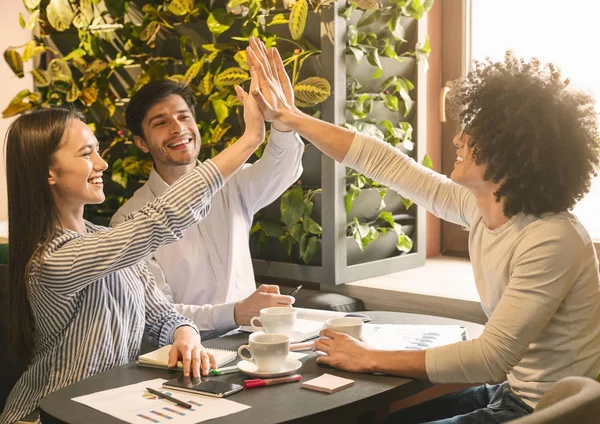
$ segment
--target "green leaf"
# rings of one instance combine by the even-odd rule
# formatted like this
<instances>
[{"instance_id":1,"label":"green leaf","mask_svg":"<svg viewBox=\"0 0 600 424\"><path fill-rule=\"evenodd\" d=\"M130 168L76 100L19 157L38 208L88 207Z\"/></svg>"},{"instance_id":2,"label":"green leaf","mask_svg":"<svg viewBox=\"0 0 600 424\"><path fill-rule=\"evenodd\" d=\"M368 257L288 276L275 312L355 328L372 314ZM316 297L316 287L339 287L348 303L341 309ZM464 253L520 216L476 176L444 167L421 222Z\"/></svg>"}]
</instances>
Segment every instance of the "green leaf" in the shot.
<instances>
[{"instance_id":1,"label":"green leaf","mask_svg":"<svg viewBox=\"0 0 600 424\"><path fill-rule=\"evenodd\" d=\"M298 0L293 6L290 13L289 22L289 29L293 39L298 40L302 37L305 27L308 14L308 0Z\"/></svg>"},{"instance_id":2,"label":"green leaf","mask_svg":"<svg viewBox=\"0 0 600 424\"><path fill-rule=\"evenodd\" d=\"M123 167L123 163L122 159L117 159L113 164L112 168L111 179L114 182L124 188L127 188L128 176Z\"/></svg>"},{"instance_id":3,"label":"green leaf","mask_svg":"<svg viewBox=\"0 0 600 424\"><path fill-rule=\"evenodd\" d=\"M349 6L342 12L341 11L340 16L344 17L345 19L349 19L349 18L354 11L356 10L357 6L351 2Z\"/></svg>"},{"instance_id":4,"label":"green leaf","mask_svg":"<svg viewBox=\"0 0 600 424\"><path fill-rule=\"evenodd\" d=\"M413 243L411 239L406 235L403 233L399 235L398 236L398 240L396 244L396 247L399 251L407 253L411 251L413 247Z\"/></svg>"},{"instance_id":5,"label":"green leaf","mask_svg":"<svg viewBox=\"0 0 600 424\"><path fill-rule=\"evenodd\" d=\"M229 0L227 7L230 10L235 8L235 7L243 5L248 3L251 0Z\"/></svg>"},{"instance_id":6,"label":"green leaf","mask_svg":"<svg viewBox=\"0 0 600 424\"><path fill-rule=\"evenodd\" d=\"M374 48L372 48L369 52L367 56L369 63L377 68L375 72L371 75L371 78L375 79L380 78L383 74L383 68L379 57L378 50Z\"/></svg>"},{"instance_id":7,"label":"green leaf","mask_svg":"<svg viewBox=\"0 0 600 424\"><path fill-rule=\"evenodd\" d=\"M303 226L300 222L290 227L288 227L288 232L290 236L296 243L300 243L301 238L304 233Z\"/></svg>"},{"instance_id":8,"label":"green leaf","mask_svg":"<svg viewBox=\"0 0 600 424\"><path fill-rule=\"evenodd\" d=\"M48 21L53 28L58 31L62 32L66 30L70 27L73 20L74 14L71 6L68 0L51 0L46 9Z\"/></svg>"},{"instance_id":9,"label":"green leaf","mask_svg":"<svg viewBox=\"0 0 600 424\"><path fill-rule=\"evenodd\" d=\"M396 9L391 12L390 20L388 22L388 27L392 35L395 39L400 41L407 42L405 35L405 29L401 23L402 16Z\"/></svg>"},{"instance_id":10,"label":"green leaf","mask_svg":"<svg viewBox=\"0 0 600 424\"><path fill-rule=\"evenodd\" d=\"M402 201L407 212L414 203L412 200L404 198L402 198Z\"/></svg>"},{"instance_id":11,"label":"green leaf","mask_svg":"<svg viewBox=\"0 0 600 424\"><path fill-rule=\"evenodd\" d=\"M424 0L423 3L423 8L425 12L428 12L433 6L435 0Z\"/></svg>"},{"instance_id":12,"label":"green leaf","mask_svg":"<svg viewBox=\"0 0 600 424\"><path fill-rule=\"evenodd\" d=\"M36 10L32 12L27 22L26 27L27 30L32 31L35 29L38 23L40 14L40 10L36 8Z\"/></svg>"},{"instance_id":13,"label":"green leaf","mask_svg":"<svg viewBox=\"0 0 600 424\"><path fill-rule=\"evenodd\" d=\"M141 32L139 37L140 41L146 42L149 44L155 36L155 35L160 28L160 26L159 22L155 21L151 21Z\"/></svg>"},{"instance_id":14,"label":"green leaf","mask_svg":"<svg viewBox=\"0 0 600 424\"><path fill-rule=\"evenodd\" d=\"M301 243L301 257L305 264L311 264L313 258L319 249L319 242L317 237L307 237L307 241L305 243ZM302 249L302 245L304 245L303 247Z\"/></svg>"},{"instance_id":15,"label":"green leaf","mask_svg":"<svg viewBox=\"0 0 600 424\"><path fill-rule=\"evenodd\" d=\"M235 16L229 13L224 9L220 8L211 12L208 17L207 22L210 32L217 36L228 30L232 25L235 20Z\"/></svg>"},{"instance_id":16,"label":"green leaf","mask_svg":"<svg viewBox=\"0 0 600 424\"><path fill-rule=\"evenodd\" d=\"M303 221L304 231L313 234L318 235L322 234L322 227L318 223L308 216L305 216Z\"/></svg>"},{"instance_id":17,"label":"green leaf","mask_svg":"<svg viewBox=\"0 0 600 424\"><path fill-rule=\"evenodd\" d=\"M394 95L384 95L384 103L387 108L392 111L398 111L399 109L399 102L398 98Z\"/></svg>"},{"instance_id":18,"label":"green leaf","mask_svg":"<svg viewBox=\"0 0 600 424\"><path fill-rule=\"evenodd\" d=\"M285 234L285 229L279 223L267 221L260 221L260 225L263 231L270 237L278 238L283 235Z\"/></svg>"},{"instance_id":19,"label":"green leaf","mask_svg":"<svg viewBox=\"0 0 600 424\"><path fill-rule=\"evenodd\" d=\"M168 11L177 16L183 16L190 13L190 4L189 0L172 0L168 7Z\"/></svg>"},{"instance_id":20,"label":"green leaf","mask_svg":"<svg viewBox=\"0 0 600 424\"><path fill-rule=\"evenodd\" d=\"M393 216L390 212L386 211L382 211L378 216L377 219L382 221L387 224L390 228L394 228L395 226L395 222Z\"/></svg>"},{"instance_id":21,"label":"green leaf","mask_svg":"<svg viewBox=\"0 0 600 424\"><path fill-rule=\"evenodd\" d=\"M52 59L48 65L48 71L52 79L62 76L72 79L72 75L71 70L68 64L64 60L57 58Z\"/></svg>"},{"instance_id":22,"label":"green leaf","mask_svg":"<svg viewBox=\"0 0 600 424\"><path fill-rule=\"evenodd\" d=\"M31 71L34 82L35 87L46 87L50 84L51 80L51 78L48 72L44 70L35 68Z\"/></svg>"},{"instance_id":23,"label":"green leaf","mask_svg":"<svg viewBox=\"0 0 600 424\"><path fill-rule=\"evenodd\" d=\"M417 43L415 52L416 56L418 62L425 61L426 61L431 51L431 49L429 43L429 39L426 35L425 41L423 44L419 43Z\"/></svg>"},{"instance_id":24,"label":"green leaf","mask_svg":"<svg viewBox=\"0 0 600 424\"><path fill-rule=\"evenodd\" d=\"M94 11L93 7L92 0L80 0L79 2L80 12L85 18L88 23L92 22L94 18Z\"/></svg>"},{"instance_id":25,"label":"green leaf","mask_svg":"<svg viewBox=\"0 0 600 424\"><path fill-rule=\"evenodd\" d=\"M365 52L359 47L354 46L350 46L349 49L354 55L357 62L357 63L361 63L361 62L365 55Z\"/></svg>"},{"instance_id":26,"label":"green leaf","mask_svg":"<svg viewBox=\"0 0 600 424\"><path fill-rule=\"evenodd\" d=\"M212 101L212 105L218 121L220 123L224 122L225 120L229 115L229 109L225 101L223 100L217 99Z\"/></svg>"},{"instance_id":27,"label":"green leaf","mask_svg":"<svg viewBox=\"0 0 600 424\"><path fill-rule=\"evenodd\" d=\"M66 100L71 103L76 101L79 97L80 95L80 91L76 84L73 82L71 85L66 97Z\"/></svg>"},{"instance_id":28,"label":"green leaf","mask_svg":"<svg viewBox=\"0 0 600 424\"><path fill-rule=\"evenodd\" d=\"M368 10L363 13L357 24L358 29L359 28L371 24L379 20L381 16L381 9L376 9Z\"/></svg>"},{"instance_id":29,"label":"green leaf","mask_svg":"<svg viewBox=\"0 0 600 424\"><path fill-rule=\"evenodd\" d=\"M302 189L299 185L290 189L283 194L281 198L281 206L280 204L281 218L282 222L288 227L290 227L297 223L304 215L306 206L304 202Z\"/></svg>"},{"instance_id":30,"label":"green leaf","mask_svg":"<svg viewBox=\"0 0 600 424\"><path fill-rule=\"evenodd\" d=\"M19 24L23 30L25 28L26 24L23 16L22 13L19 13Z\"/></svg>"},{"instance_id":31,"label":"green leaf","mask_svg":"<svg viewBox=\"0 0 600 424\"><path fill-rule=\"evenodd\" d=\"M247 56L245 50L240 50L234 55L234 59L242 69L246 70L250 70L249 69L247 61Z\"/></svg>"},{"instance_id":32,"label":"green leaf","mask_svg":"<svg viewBox=\"0 0 600 424\"><path fill-rule=\"evenodd\" d=\"M189 85L192 81L199 73L203 66L203 61L198 61L188 68L187 72L186 70L184 81L185 85Z\"/></svg>"},{"instance_id":33,"label":"green leaf","mask_svg":"<svg viewBox=\"0 0 600 424\"><path fill-rule=\"evenodd\" d=\"M237 67L231 67L220 73L215 76L214 83L219 86L232 86L243 82L249 79L248 73L241 68Z\"/></svg>"},{"instance_id":34,"label":"green leaf","mask_svg":"<svg viewBox=\"0 0 600 424\"><path fill-rule=\"evenodd\" d=\"M11 47L10 47L5 50L4 55L6 61L13 72L20 78L24 77L23 67L23 63L21 55L17 51Z\"/></svg>"},{"instance_id":35,"label":"green leaf","mask_svg":"<svg viewBox=\"0 0 600 424\"><path fill-rule=\"evenodd\" d=\"M432 169L433 169L433 163L430 157L426 154L425 155L421 163L421 164L427 168Z\"/></svg>"},{"instance_id":36,"label":"green leaf","mask_svg":"<svg viewBox=\"0 0 600 424\"><path fill-rule=\"evenodd\" d=\"M384 135L379 128L375 125L370 123L364 122L356 122L355 125L357 131L373 136L380 139L384 139L385 137Z\"/></svg>"},{"instance_id":37,"label":"green leaf","mask_svg":"<svg viewBox=\"0 0 600 424\"><path fill-rule=\"evenodd\" d=\"M402 12L407 16L411 17L418 20L422 18L425 12L423 5L420 0L409 0L402 8Z\"/></svg>"},{"instance_id":38,"label":"green leaf","mask_svg":"<svg viewBox=\"0 0 600 424\"><path fill-rule=\"evenodd\" d=\"M383 209L386 207L385 198L387 194L387 188L377 188L377 191L380 197L380 204L378 210L382 210Z\"/></svg>"},{"instance_id":39,"label":"green leaf","mask_svg":"<svg viewBox=\"0 0 600 424\"><path fill-rule=\"evenodd\" d=\"M36 9L39 5L40 4L40 0L23 0L24 5L30 10Z\"/></svg>"},{"instance_id":40,"label":"green leaf","mask_svg":"<svg viewBox=\"0 0 600 424\"><path fill-rule=\"evenodd\" d=\"M356 26L352 24L347 27L347 33L348 45L351 46L355 46L358 42L358 30Z\"/></svg>"},{"instance_id":41,"label":"green leaf","mask_svg":"<svg viewBox=\"0 0 600 424\"><path fill-rule=\"evenodd\" d=\"M279 13L280 14L276 14L273 18L267 25L268 26L283 24L285 24L289 23L289 19L287 18L285 14Z\"/></svg>"},{"instance_id":42,"label":"green leaf","mask_svg":"<svg viewBox=\"0 0 600 424\"><path fill-rule=\"evenodd\" d=\"M362 189L353 184L350 184L350 187L349 187L345 196L345 206L346 214L349 214L352 208L353 202L360 194Z\"/></svg>"},{"instance_id":43,"label":"green leaf","mask_svg":"<svg viewBox=\"0 0 600 424\"><path fill-rule=\"evenodd\" d=\"M319 77L309 77L297 83L294 87L294 93L296 98L302 102L310 104L317 104L323 102L329 97L331 89L329 83L325 78Z\"/></svg>"}]
</instances>

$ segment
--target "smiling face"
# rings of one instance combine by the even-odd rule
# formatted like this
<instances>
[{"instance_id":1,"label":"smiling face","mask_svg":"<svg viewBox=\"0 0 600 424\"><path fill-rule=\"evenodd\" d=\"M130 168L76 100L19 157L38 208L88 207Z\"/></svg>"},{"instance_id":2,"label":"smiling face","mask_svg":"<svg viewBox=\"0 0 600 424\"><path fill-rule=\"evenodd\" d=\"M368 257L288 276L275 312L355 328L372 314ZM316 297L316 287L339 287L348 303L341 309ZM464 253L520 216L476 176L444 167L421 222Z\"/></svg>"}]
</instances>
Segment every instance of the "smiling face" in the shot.
<instances>
[{"instance_id":1,"label":"smiling face","mask_svg":"<svg viewBox=\"0 0 600 424\"><path fill-rule=\"evenodd\" d=\"M154 160L158 172L162 175L162 170L168 171L168 167L178 167L190 165L194 165L198 157L201 140L194 116L183 98L174 94L167 97L157 103L149 109L142 121L142 129L144 137L133 136L135 143L142 151L150 153Z\"/></svg>"},{"instance_id":2,"label":"smiling face","mask_svg":"<svg viewBox=\"0 0 600 424\"><path fill-rule=\"evenodd\" d=\"M473 157L473 149L468 144L471 136L461 131L453 138L453 143L457 148L457 155L453 170L450 177L454 182L476 193L480 189L488 185L484 178L486 168L484 164L477 165Z\"/></svg>"},{"instance_id":3,"label":"smiling face","mask_svg":"<svg viewBox=\"0 0 600 424\"><path fill-rule=\"evenodd\" d=\"M98 142L91 130L86 124L78 119L71 119L61 140L60 147L53 156L52 164L49 169L49 176L48 181L59 210L81 208L87 204L101 204L105 198L103 191L102 174L108 165L99 155Z\"/></svg>"}]
</instances>

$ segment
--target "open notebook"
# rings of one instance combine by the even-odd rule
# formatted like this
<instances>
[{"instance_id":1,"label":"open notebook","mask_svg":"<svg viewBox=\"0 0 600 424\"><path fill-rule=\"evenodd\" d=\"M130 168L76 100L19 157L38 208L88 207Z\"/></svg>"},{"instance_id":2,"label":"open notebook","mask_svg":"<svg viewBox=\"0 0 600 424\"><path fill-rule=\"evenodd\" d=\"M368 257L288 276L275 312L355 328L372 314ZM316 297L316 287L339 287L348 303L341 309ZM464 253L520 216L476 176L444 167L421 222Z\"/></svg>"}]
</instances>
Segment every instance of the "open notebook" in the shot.
<instances>
[{"instance_id":1,"label":"open notebook","mask_svg":"<svg viewBox=\"0 0 600 424\"><path fill-rule=\"evenodd\" d=\"M137 365L157 368L168 368L169 351L170 351L172 345L166 345L161 348L143 355L140 355L137 361ZM220 367L236 359L237 355L237 352L229 350L209 348L205 349L214 356L216 360L217 367ZM177 369L182 369L183 365L180 360L177 365Z\"/></svg>"},{"instance_id":2,"label":"open notebook","mask_svg":"<svg viewBox=\"0 0 600 424\"><path fill-rule=\"evenodd\" d=\"M290 342L297 343L312 339L318 337L320 332L324 327L324 322L331 318L338 318L350 316L358 317L366 321L371 320L368 316L361 314L348 313L332 311L301 308L296 308L297 312L297 318L291 335L290 336ZM250 326L242 326L240 329L245 332L253 332L259 330L255 330Z\"/></svg>"}]
</instances>

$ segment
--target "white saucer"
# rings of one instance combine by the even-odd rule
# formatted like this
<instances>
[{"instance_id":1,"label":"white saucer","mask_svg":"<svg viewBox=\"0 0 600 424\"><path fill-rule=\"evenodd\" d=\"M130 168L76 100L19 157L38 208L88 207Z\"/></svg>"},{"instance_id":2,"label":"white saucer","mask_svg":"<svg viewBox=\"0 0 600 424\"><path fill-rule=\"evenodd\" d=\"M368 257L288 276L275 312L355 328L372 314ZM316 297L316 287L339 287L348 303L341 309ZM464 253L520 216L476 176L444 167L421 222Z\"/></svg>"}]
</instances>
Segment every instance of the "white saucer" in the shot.
<instances>
[{"instance_id":1,"label":"white saucer","mask_svg":"<svg viewBox=\"0 0 600 424\"><path fill-rule=\"evenodd\" d=\"M243 360L237 364L239 370L246 374L250 376L261 378L279 377L291 374L298 370L302 367L302 364L298 359L288 358L283 364L280 370L275 372L263 372L259 371L257 365L251 362Z\"/></svg>"}]
</instances>

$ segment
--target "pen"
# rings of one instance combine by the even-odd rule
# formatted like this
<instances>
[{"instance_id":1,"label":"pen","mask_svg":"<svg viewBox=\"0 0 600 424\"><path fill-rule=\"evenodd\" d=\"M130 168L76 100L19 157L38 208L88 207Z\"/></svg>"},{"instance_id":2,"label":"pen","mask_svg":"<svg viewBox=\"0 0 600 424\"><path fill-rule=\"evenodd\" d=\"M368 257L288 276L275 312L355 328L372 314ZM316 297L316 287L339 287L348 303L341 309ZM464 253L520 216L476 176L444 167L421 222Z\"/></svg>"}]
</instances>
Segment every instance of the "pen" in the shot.
<instances>
[{"instance_id":1,"label":"pen","mask_svg":"<svg viewBox=\"0 0 600 424\"><path fill-rule=\"evenodd\" d=\"M176 403L176 404L185 408L190 409L192 408L192 405L161 392L150 388L146 388L147 391L161 398L163 398L172 402Z\"/></svg>"},{"instance_id":2,"label":"pen","mask_svg":"<svg viewBox=\"0 0 600 424\"><path fill-rule=\"evenodd\" d=\"M301 381L302 377L299 373L294 375L285 377L266 379L253 379L244 381L244 388L247 389L261 387L271 385Z\"/></svg>"},{"instance_id":3,"label":"pen","mask_svg":"<svg viewBox=\"0 0 600 424\"><path fill-rule=\"evenodd\" d=\"M210 370L210 374L218 376L219 375L229 374L231 373L238 372L239 370L237 366L228 366L230 367L225 367L213 369Z\"/></svg>"},{"instance_id":4,"label":"pen","mask_svg":"<svg viewBox=\"0 0 600 424\"><path fill-rule=\"evenodd\" d=\"M289 296L295 296L302 287L302 285L300 285L298 286L291 291L288 295Z\"/></svg>"}]
</instances>

